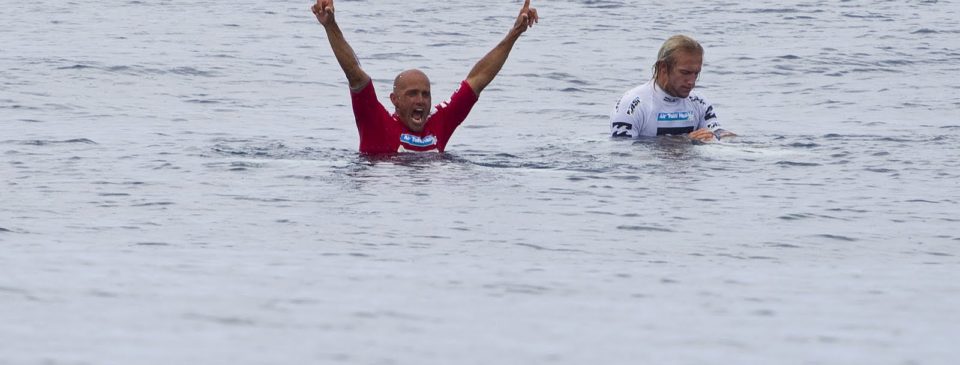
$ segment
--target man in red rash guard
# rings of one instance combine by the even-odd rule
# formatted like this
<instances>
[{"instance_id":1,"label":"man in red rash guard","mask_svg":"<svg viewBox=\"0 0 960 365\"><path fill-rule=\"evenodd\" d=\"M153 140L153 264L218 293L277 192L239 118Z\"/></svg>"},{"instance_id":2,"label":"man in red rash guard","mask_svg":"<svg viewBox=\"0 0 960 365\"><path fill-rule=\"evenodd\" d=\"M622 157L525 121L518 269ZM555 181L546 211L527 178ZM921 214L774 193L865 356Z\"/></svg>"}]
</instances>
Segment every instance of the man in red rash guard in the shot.
<instances>
[{"instance_id":1,"label":"man in red rash guard","mask_svg":"<svg viewBox=\"0 0 960 365\"><path fill-rule=\"evenodd\" d=\"M371 78L361 67L355 53L345 39L335 19L333 0L318 0L311 10L324 28L334 53L348 80L351 91L353 109L360 137L360 152L366 154L390 154L407 151L436 151L442 153L453 132L464 120L477 100L480 93L500 71L515 43L524 32L538 22L537 10L530 7L530 0L526 0L515 23L505 38L476 64L448 101L437 105L435 113L430 114L431 98L430 81L422 71L414 69L403 71L395 79L390 99L396 111L391 115L377 99Z\"/></svg>"}]
</instances>

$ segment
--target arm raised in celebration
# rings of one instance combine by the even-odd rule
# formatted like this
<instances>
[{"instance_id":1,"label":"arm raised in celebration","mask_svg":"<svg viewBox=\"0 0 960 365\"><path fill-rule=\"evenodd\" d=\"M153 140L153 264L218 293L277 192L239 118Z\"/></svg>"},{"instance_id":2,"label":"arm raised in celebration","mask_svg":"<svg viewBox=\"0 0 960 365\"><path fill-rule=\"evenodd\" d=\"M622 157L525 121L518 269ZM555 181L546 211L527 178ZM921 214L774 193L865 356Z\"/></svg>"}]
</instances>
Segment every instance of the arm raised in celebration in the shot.
<instances>
[{"instance_id":1,"label":"arm raised in celebration","mask_svg":"<svg viewBox=\"0 0 960 365\"><path fill-rule=\"evenodd\" d=\"M345 39L335 19L334 12L334 5L333 0L319 0L310 8L322 26L324 26L329 42L338 62L345 74L352 91L357 92L367 85L370 80L369 76L361 67L358 59L355 53Z\"/></svg>"},{"instance_id":2,"label":"arm raised in celebration","mask_svg":"<svg viewBox=\"0 0 960 365\"><path fill-rule=\"evenodd\" d=\"M515 23L506 36L498 45L484 56L473 68L468 75L466 81L477 95L494 79L501 69L508 57L515 43L524 32L538 22L539 18L535 8L530 7L530 0L526 0Z\"/></svg>"}]
</instances>

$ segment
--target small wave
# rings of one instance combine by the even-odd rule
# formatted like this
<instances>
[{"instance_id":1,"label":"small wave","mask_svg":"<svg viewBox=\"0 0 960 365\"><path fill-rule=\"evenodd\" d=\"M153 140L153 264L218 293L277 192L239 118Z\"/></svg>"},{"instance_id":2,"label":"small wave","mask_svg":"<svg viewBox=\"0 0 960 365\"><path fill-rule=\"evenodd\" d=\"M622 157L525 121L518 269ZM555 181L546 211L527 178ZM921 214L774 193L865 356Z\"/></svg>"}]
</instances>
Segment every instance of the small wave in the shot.
<instances>
[{"instance_id":1,"label":"small wave","mask_svg":"<svg viewBox=\"0 0 960 365\"><path fill-rule=\"evenodd\" d=\"M939 33L939 31L927 28L922 28L920 29L910 33L913 34L935 34Z\"/></svg>"},{"instance_id":2,"label":"small wave","mask_svg":"<svg viewBox=\"0 0 960 365\"><path fill-rule=\"evenodd\" d=\"M141 246L171 246L170 244L162 242L138 242L134 245Z\"/></svg>"},{"instance_id":3,"label":"small wave","mask_svg":"<svg viewBox=\"0 0 960 365\"><path fill-rule=\"evenodd\" d=\"M516 246L526 247L541 251L545 251L566 252L585 252L585 251L573 249L560 249L550 248L534 244L524 243L515 243Z\"/></svg>"},{"instance_id":4,"label":"small wave","mask_svg":"<svg viewBox=\"0 0 960 365\"><path fill-rule=\"evenodd\" d=\"M62 67L59 69L95 69L117 74L122 74L135 76L150 75L160 75L171 74L185 76L214 77L218 76L218 73L211 71L206 71L191 67L178 67L167 69L152 68L139 65L126 65L102 66L76 65L68 67Z\"/></svg>"},{"instance_id":5,"label":"small wave","mask_svg":"<svg viewBox=\"0 0 960 365\"><path fill-rule=\"evenodd\" d=\"M789 147L800 148L812 148L819 147L820 145L816 143L810 142L805 143L803 142L797 142L786 145Z\"/></svg>"},{"instance_id":6,"label":"small wave","mask_svg":"<svg viewBox=\"0 0 960 365\"><path fill-rule=\"evenodd\" d=\"M889 17L881 14L872 14L874 13L866 14L843 13L842 16L851 18L862 19L889 19Z\"/></svg>"},{"instance_id":7,"label":"small wave","mask_svg":"<svg viewBox=\"0 0 960 365\"><path fill-rule=\"evenodd\" d=\"M801 246L791 244L783 243L772 242L768 242L767 244L772 247L783 248L801 248Z\"/></svg>"},{"instance_id":8,"label":"small wave","mask_svg":"<svg viewBox=\"0 0 960 365\"><path fill-rule=\"evenodd\" d=\"M621 225L616 228L620 230L637 231L658 232L665 232L670 233L675 231L665 228L647 226L629 225Z\"/></svg>"},{"instance_id":9,"label":"small wave","mask_svg":"<svg viewBox=\"0 0 960 365\"><path fill-rule=\"evenodd\" d=\"M776 163L776 165L787 166L806 167L821 166L821 164L815 163L802 162L786 161L780 161Z\"/></svg>"},{"instance_id":10,"label":"small wave","mask_svg":"<svg viewBox=\"0 0 960 365\"><path fill-rule=\"evenodd\" d=\"M278 198L263 198L259 197L237 196L231 196L234 200L243 201L248 201L268 203L279 203L292 202L288 199ZM223 196L229 196L228 194Z\"/></svg>"},{"instance_id":11,"label":"small wave","mask_svg":"<svg viewBox=\"0 0 960 365\"><path fill-rule=\"evenodd\" d=\"M857 239L839 235L825 234L821 234L819 235L815 235L814 237L824 238L834 240L849 242L853 242L858 241Z\"/></svg>"},{"instance_id":12,"label":"small wave","mask_svg":"<svg viewBox=\"0 0 960 365\"><path fill-rule=\"evenodd\" d=\"M151 202L135 204L131 205L134 207L141 207L160 206L166 206L175 205L175 203L171 202L162 201L160 202Z\"/></svg>"},{"instance_id":13,"label":"small wave","mask_svg":"<svg viewBox=\"0 0 960 365\"><path fill-rule=\"evenodd\" d=\"M57 67L58 70L76 70L91 69L96 68L95 66L79 64L69 66Z\"/></svg>"},{"instance_id":14,"label":"small wave","mask_svg":"<svg viewBox=\"0 0 960 365\"><path fill-rule=\"evenodd\" d=\"M374 54L370 56L366 57L367 58L375 60L397 60L403 58L423 58L423 56L414 54L396 53L377 53L379 54Z\"/></svg>"},{"instance_id":15,"label":"small wave","mask_svg":"<svg viewBox=\"0 0 960 365\"><path fill-rule=\"evenodd\" d=\"M617 9L621 8L625 6L621 1L607 1L595 0L591 0L585 2L588 8L599 9Z\"/></svg>"},{"instance_id":16,"label":"small wave","mask_svg":"<svg viewBox=\"0 0 960 365\"><path fill-rule=\"evenodd\" d=\"M913 199L911 200L906 200L906 202L911 203L922 203L935 204L939 204L942 202L926 200L922 199Z\"/></svg>"},{"instance_id":17,"label":"small wave","mask_svg":"<svg viewBox=\"0 0 960 365\"><path fill-rule=\"evenodd\" d=\"M96 142L89 139L83 138L76 138L78 139L60 140L37 140L15 141L8 141L8 143L13 143L23 145L43 146L61 144L72 144L76 143L85 144L97 144Z\"/></svg>"},{"instance_id":18,"label":"small wave","mask_svg":"<svg viewBox=\"0 0 960 365\"><path fill-rule=\"evenodd\" d=\"M765 9L751 9L744 12L744 13L765 14L779 14L796 13L800 11L798 9L788 8L769 8Z\"/></svg>"},{"instance_id":19,"label":"small wave","mask_svg":"<svg viewBox=\"0 0 960 365\"><path fill-rule=\"evenodd\" d=\"M883 137L878 139L878 141L891 142L905 143L908 142L918 142L922 140L911 139L896 137Z\"/></svg>"},{"instance_id":20,"label":"small wave","mask_svg":"<svg viewBox=\"0 0 960 365\"><path fill-rule=\"evenodd\" d=\"M5 106L0 106L0 109L6 109L25 110L39 110L41 109L37 107L27 106L16 104L17 105Z\"/></svg>"},{"instance_id":21,"label":"small wave","mask_svg":"<svg viewBox=\"0 0 960 365\"><path fill-rule=\"evenodd\" d=\"M204 99L187 99L189 100L184 100L184 102L198 104L221 104L221 102L216 100Z\"/></svg>"},{"instance_id":22,"label":"small wave","mask_svg":"<svg viewBox=\"0 0 960 365\"><path fill-rule=\"evenodd\" d=\"M811 216L807 214L787 214L789 215L780 216L779 219L786 220L798 220L810 218Z\"/></svg>"},{"instance_id":23,"label":"small wave","mask_svg":"<svg viewBox=\"0 0 960 365\"><path fill-rule=\"evenodd\" d=\"M12 230L1 227L0 228L0 233L10 233L14 232Z\"/></svg>"},{"instance_id":24,"label":"small wave","mask_svg":"<svg viewBox=\"0 0 960 365\"><path fill-rule=\"evenodd\" d=\"M169 69L168 72L179 75L190 76L213 77L217 76L217 73L209 71L198 70L198 69L191 67L176 67L178 68Z\"/></svg>"}]
</instances>

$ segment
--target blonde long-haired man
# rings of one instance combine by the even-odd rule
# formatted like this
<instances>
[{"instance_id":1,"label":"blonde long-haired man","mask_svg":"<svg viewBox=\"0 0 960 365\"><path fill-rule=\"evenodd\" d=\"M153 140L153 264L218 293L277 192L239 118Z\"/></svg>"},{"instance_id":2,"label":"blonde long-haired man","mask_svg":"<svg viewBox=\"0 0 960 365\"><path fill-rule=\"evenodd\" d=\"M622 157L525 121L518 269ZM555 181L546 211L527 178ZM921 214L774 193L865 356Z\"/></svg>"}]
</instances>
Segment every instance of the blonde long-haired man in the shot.
<instances>
[{"instance_id":1,"label":"blonde long-haired man","mask_svg":"<svg viewBox=\"0 0 960 365\"><path fill-rule=\"evenodd\" d=\"M721 128L719 120L713 106L697 93L693 91L702 68L704 50L701 45L691 37L676 35L666 40L659 51L657 60L653 68L653 76L650 81L626 92L620 99L610 116L612 137L630 137L634 138L667 135L687 135L692 139L706 142L736 135Z\"/></svg>"}]
</instances>

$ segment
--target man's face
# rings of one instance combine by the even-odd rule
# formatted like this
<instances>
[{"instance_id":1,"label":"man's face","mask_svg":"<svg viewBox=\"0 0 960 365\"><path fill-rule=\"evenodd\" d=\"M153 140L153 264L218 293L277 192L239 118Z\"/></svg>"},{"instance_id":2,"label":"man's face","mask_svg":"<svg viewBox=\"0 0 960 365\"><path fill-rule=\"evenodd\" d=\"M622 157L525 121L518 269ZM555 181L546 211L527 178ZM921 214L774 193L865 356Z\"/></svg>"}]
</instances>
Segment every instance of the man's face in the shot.
<instances>
[{"instance_id":1,"label":"man's face","mask_svg":"<svg viewBox=\"0 0 960 365\"><path fill-rule=\"evenodd\" d=\"M664 69L660 71L667 75L667 79L662 87L666 92L675 97L686 98L694 88L702 67L702 54L683 51L676 52L676 65L668 72Z\"/></svg>"},{"instance_id":2,"label":"man's face","mask_svg":"<svg viewBox=\"0 0 960 365\"><path fill-rule=\"evenodd\" d=\"M396 113L403 124L407 126L411 131L418 132L422 131L430 112L431 100L430 82L426 75L418 71L406 71L400 75L395 85L394 91L390 96L395 108Z\"/></svg>"}]
</instances>

